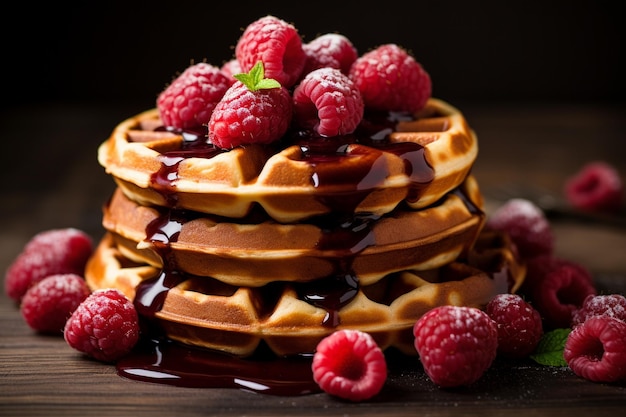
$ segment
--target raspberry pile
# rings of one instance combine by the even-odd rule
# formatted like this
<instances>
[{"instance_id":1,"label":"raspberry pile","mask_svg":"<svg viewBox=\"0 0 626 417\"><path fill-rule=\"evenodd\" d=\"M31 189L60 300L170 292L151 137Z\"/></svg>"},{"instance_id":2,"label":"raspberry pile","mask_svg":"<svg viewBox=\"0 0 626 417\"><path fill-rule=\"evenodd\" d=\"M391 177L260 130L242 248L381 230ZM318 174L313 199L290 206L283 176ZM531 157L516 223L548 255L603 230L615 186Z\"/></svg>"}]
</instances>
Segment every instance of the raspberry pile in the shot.
<instances>
[{"instance_id":1,"label":"raspberry pile","mask_svg":"<svg viewBox=\"0 0 626 417\"><path fill-rule=\"evenodd\" d=\"M133 303L116 290L91 293L83 275L87 262L93 251L91 238L83 231L73 228L45 230L34 236L25 246L8 269L5 278L5 292L18 303L22 317L29 327L39 333L63 335L69 345L86 355L105 362L111 362L125 354L136 344L139 336L139 326L137 314Z\"/></svg>"},{"instance_id":2,"label":"raspberry pile","mask_svg":"<svg viewBox=\"0 0 626 417\"><path fill-rule=\"evenodd\" d=\"M87 261L93 250L92 241L90 237L82 231L72 228L48 230L41 232L32 237L9 267L5 276L5 293L15 301L19 302L31 286L51 275L58 274L75 274L82 275Z\"/></svg>"},{"instance_id":3,"label":"raspberry pile","mask_svg":"<svg viewBox=\"0 0 626 417\"><path fill-rule=\"evenodd\" d=\"M324 34L305 44L294 25L273 16L265 16L253 22L245 28L235 47L235 56L219 68L206 63L190 66L160 94L156 104L163 123L166 127L174 129L191 129L208 126L208 142L224 150L255 143L267 144L279 140L289 127L323 137L331 137L353 133L361 121L365 110L404 112L415 112L422 109L431 95L431 80L428 74L412 55L398 45L386 44L359 56L357 50L347 37L339 34Z\"/></svg>"},{"instance_id":4,"label":"raspberry pile","mask_svg":"<svg viewBox=\"0 0 626 417\"><path fill-rule=\"evenodd\" d=\"M554 252L554 237L544 213L530 201L515 199L506 203L493 213L486 226L508 232L518 247L518 252L527 265L526 277L519 293L524 297L527 310L537 309L544 330L570 330L563 347L563 359L576 375L589 380L599 382L612 382L626 380L626 298L619 294L598 294L591 273L583 266L573 261L556 256ZM616 193L607 191L617 189L612 171L607 164L591 163L574 179L568 180L569 198L573 201L580 198L586 201L585 209L599 211L616 205ZM522 308L510 318L493 315L494 304L501 296L497 296L487 307L487 312L498 322L498 326L508 326L512 328L519 326L526 320L526 325L535 332L539 331L539 324L531 325L531 313L523 320ZM519 333L510 346L507 341L499 340L499 353L513 346L525 355L532 353L535 336L525 340Z\"/></svg>"}]
</instances>

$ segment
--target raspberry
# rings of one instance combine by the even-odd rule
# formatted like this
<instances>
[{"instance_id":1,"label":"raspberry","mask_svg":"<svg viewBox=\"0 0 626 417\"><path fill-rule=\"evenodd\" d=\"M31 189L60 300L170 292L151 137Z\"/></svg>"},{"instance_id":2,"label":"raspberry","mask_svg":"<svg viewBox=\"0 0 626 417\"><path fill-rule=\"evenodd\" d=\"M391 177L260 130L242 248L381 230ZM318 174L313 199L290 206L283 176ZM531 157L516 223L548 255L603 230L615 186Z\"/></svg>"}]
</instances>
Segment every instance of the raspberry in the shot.
<instances>
[{"instance_id":1,"label":"raspberry","mask_svg":"<svg viewBox=\"0 0 626 417\"><path fill-rule=\"evenodd\" d=\"M321 68L334 68L339 70L344 74L348 75L352 65L358 57L357 49L353 45L348 38L341 34L329 33L320 36L303 45L303 49L306 55L306 60L304 69L302 74L305 75L314 70Z\"/></svg>"},{"instance_id":2,"label":"raspberry","mask_svg":"<svg viewBox=\"0 0 626 417\"><path fill-rule=\"evenodd\" d=\"M22 316L26 322L32 329L42 333L56 333L61 334L67 320L78 306L91 293L85 281L81 276L74 274L59 274L49 276L31 286L22 299L20 308Z\"/></svg>"},{"instance_id":3,"label":"raspberry","mask_svg":"<svg viewBox=\"0 0 626 417\"><path fill-rule=\"evenodd\" d=\"M93 358L103 362L113 362L128 353L138 341L139 335L139 328L138 315L132 302L116 289L105 289L95 291L80 304L66 323L64 330L64 338L71 347Z\"/></svg>"},{"instance_id":4,"label":"raspberry","mask_svg":"<svg viewBox=\"0 0 626 417\"><path fill-rule=\"evenodd\" d=\"M349 75L360 90L366 107L376 110L391 111L405 111L414 112L422 109L431 95L431 80L429 75L415 59L405 50L394 44L385 44L359 57L351 67Z\"/></svg>"},{"instance_id":5,"label":"raspberry","mask_svg":"<svg viewBox=\"0 0 626 417\"><path fill-rule=\"evenodd\" d=\"M223 98L217 105L209 122L209 139L214 145L225 149L247 144L257 143L264 144L270 143L280 138L287 130L291 121L292 113L292 100L288 90L278 84L273 80L264 78L263 65L260 63L247 74L238 74L238 78L245 81L238 81L229 88Z\"/></svg>"},{"instance_id":6,"label":"raspberry","mask_svg":"<svg viewBox=\"0 0 626 417\"><path fill-rule=\"evenodd\" d=\"M532 258L527 265L527 275L521 291L527 295L544 320L544 327L559 328L567 328L571 326L573 313L581 307L587 296L597 294L593 283L591 275L585 268L578 264L570 261L545 255Z\"/></svg>"},{"instance_id":7,"label":"raspberry","mask_svg":"<svg viewBox=\"0 0 626 417\"><path fill-rule=\"evenodd\" d=\"M293 93L294 117L299 126L315 130L319 135L329 137L348 134L352 133L359 124L363 117L364 106L359 91L348 77L339 70L332 68L320 68L309 73L296 88Z\"/></svg>"},{"instance_id":8,"label":"raspberry","mask_svg":"<svg viewBox=\"0 0 626 417\"><path fill-rule=\"evenodd\" d=\"M240 64L242 71L249 72L260 60L264 64L267 77L277 80L284 88L290 88L300 79L306 60L306 56L303 49L301 39L295 27L288 23L273 16L262 17L246 27L235 48L235 55Z\"/></svg>"},{"instance_id":9,"label":"raspberry","mask_svg":"<svg viewBox=\"0 0 626 417\"><path fill-rule=\"evenodd\" d=\"M514 358L520 358L525 357L533 352L540 340L543 333L541 316L537 310L535 309L519 295L511 294L497 294L487 305L485 311L491 319L495 321L497 325L498 337L498 353L504 356Z\"/></svg>"},{"instance_id":10,"label":"raspberry","mask_svg":"<svg viewBox=\"0 0 626 417\"><path fill-rule=\"evenodd\" d=\"M415 323L413 330L415 338L414 343L425 371L434 383L442 387L452 387L468 385L478 380L491 365L497 354L498 333L496 323L484 312L476 308L446 305L431 309Z\"/></svg>"},{"instance_id":11,"label":"raspberry","mask_svg":"<svg viewBox=\"0 0 626 417\"><path fill-rule=\"evenodd\" d=\"M83 275L86 263L93 250L92 240L85 232L72 228L54 229L38 233L26 244L22 251L8 268L5 277L5 291L9 297L16 301L20 301L30 286L48 276L56 274L72 274Z\"/></svg>"},{"instance_id":12,"label":"raspberry","mask_svg":"<svg viewBox=\"0 0 626 417\"><path fill-rule=\"evenodd\" d=\"M487 221L487 227L496 230L507 232L516 245L520 255L524 259L528 259L532 257L544 254L551 254L554 249L554 236L550 224L542 210L532 202L525 199L517 198L513 198L505 203L492 213L490 217Z\"/></svg>"},{"instance_id":13,"label":"raspberry","mask_svg":"<svg viewBox=\"0 0 626 417\"><path fill-rule=\"evenodd\" d=\"M585 379L597 382L613 382L626 379L626 323L609 316L593 316L571 331L566 341L563 354L565 361L575 374Z\"/></svg>"},{"instance_id":14,"label":"raspberry","mask_svg":"<svg viewBox=\"0 0 626 417\"><path fill-rule=\"evenodd\" d=\"M231 59L223 64L221 68L221 72L226 76L228 80L230 85L234 84L237 80L234 75L242 73L241 67L236 59Z\"/></svg>"},{"instance_id":15,"label":"raspberry","mask_svg":"<svg viewBox=\"0 0 626 417\"><path fill-rule=\"evenodd\" d=\"M312 363L313 378L322 390L329 394L353 401L359 401L368 399L380 392L386 380L387 374L387 367L384 355L372 337L367 333L356 330L338 330L320 341L315 352Z\"/></svg>"},{"instance_id":16,"label":"raspberry","mask_svg":"<svg viewBox=\"0 0 626 417\"><path fill-rule=\"evenodd\" d=\"M574 312L572 323L572 327L575 327L581 324L589 318L593 316L602 315L613 317L622 321L626 322L626 297L619 294L611 294L609 295L589 295L584 301L581 307Z\"/></svg>"},{"instance_id":17,"label":"raspberry","mask_svg":"<svg viewBox=\"0 0 626 417\"><path fill-rule=\"evenodd\" d=\"M601 161L589 163L574 175L566 180L564 190L566 198L571 205L581 210L595 212L606 212L610 213L619 211L623 203L624 188L620 177L616 169L609 164Z\"/></svg>"},{"instance_id":18,"label":"raspberry","mask_svg":"<svg viewBox=\"0 0 626 417\"><path fill-rule=\"evenodd\" d=\"M215 107L231 84L227 76L218 68L206 63L198 63L189 67L172 82L157 98L157 105L162 122L166 126L181 129L187 129L201 126L207 124Z\"/></svg>"}]
</instances>

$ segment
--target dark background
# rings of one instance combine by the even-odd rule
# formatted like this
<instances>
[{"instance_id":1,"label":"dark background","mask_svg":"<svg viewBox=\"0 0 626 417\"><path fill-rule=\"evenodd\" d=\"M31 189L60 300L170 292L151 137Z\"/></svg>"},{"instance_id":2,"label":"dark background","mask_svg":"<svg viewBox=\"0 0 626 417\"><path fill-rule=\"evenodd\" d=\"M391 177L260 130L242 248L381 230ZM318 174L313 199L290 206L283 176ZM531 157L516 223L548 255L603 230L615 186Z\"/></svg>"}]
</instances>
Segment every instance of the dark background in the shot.
<instances>
[{"instance_id":1,"label":"dark background","mask_svg":"<svg viewBox=\"0 0 626 417\"><path fill-rule=\"evenodd\" d=\"M64 5L55 1L35 6L28 2L14 3L14 12L3 15L3 108L38 103L122 103L137 110L153 106L157 95L177 72L181 71L192 61L205 60L218 66L232 56L234 45L246 25L266 14L272 14L294 24L306 41L326 32L339 32L349 37L361 53L380 44L392 42L409 48L432 76L433 95L451 101L529 101L622 102L624 97L623 32L624 15L620 1L452 1L338 1L236 1L227 2L178 0L169 2L95 1Z\"/></svg>"}]
</instances>

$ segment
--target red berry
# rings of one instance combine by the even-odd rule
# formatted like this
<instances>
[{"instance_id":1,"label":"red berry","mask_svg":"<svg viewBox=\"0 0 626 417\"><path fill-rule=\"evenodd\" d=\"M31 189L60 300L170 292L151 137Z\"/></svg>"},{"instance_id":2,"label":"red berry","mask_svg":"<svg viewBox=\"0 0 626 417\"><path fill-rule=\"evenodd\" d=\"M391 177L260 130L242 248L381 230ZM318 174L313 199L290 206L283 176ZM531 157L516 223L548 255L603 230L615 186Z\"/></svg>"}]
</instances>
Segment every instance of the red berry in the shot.
<instances>
[{"instance_id":1,"label":"red berry","mask_svg":"<svg viewBox=\"0 0 626 417\"><path fill-rule=\"evenodd\" d=\"M425 371L434 383L442 387L453 387L471 384L479 379L491 365L497 354L498 334L496 323L484 312L476 308L446 305L434 308L422 316L414 325L413 332L415 338L414 343Z\"/></svg>"},{"instance_id":2,"label":"red berry","mask_svg":"<svg viewBox=\"0 0 626 417\"><path fill-rule=\"evenodd\" d=\"M306 63L302 74L305 75L314 70L321 68L333 68L338 69L344 74L348 75L352 65L358 57L358 52L348 38L343 35L334 33L329 33L320 36L303 45L303 49L306 55Z\"/></svg>"},{"instance_id":3,"label":"red berry","mask_svg":"<svg viewBox=\"0 0 626 417\"><path fill-rule=\"evenodd\" d=\"M72 228L54 229L38 233L26 244L22 251L8 268L5 277L5 290L8 296L18 302L24 295L30 286L48 276L58 274L72 274L83 275L86 263L93 250L92 240L85 232Z\"/></svg>"},{"instance_id":4,"label":"red berry","mask_svg":"<svg viewBox=\"0 0 626 417\"><path fill-rule=\"evenodd\" d=\"M74 274L59 274L47 277L30 287L22 299L20 308L22 316L28 325L34 330L44 333L57 333L61 335L66 322L76 308L91 293L85 281L81 276Z\"/></svg>"},{"instance_id":5,"label":"red berry","mask_svg":"<svg viewBox=\"0 0 626 417\"><path fill-rule=\"evenodd\" d=\"M207 63L198 63L189 67L170 84L157 98L157 105L162 122L166 126L181 129L198 127L207 124L215 107L231 84L227 76L218 68Z\"/></svg>"},{"instance_id":6,"label":"red berry","mask_svg":"<svg viewBox=\"0 0 626 417\"><path fill-rule=\"evenodd\" d=\"M507 232L516 245L520 255L523 259L528 259L535 256L552 253L554 248L554 236L549 222L540 208L530 201L520 198L516 198L508 201L493 212L487 221L487 227L493 229Z\"/></svg>"},{"instance_id":7,"label":"red berry","mask_svg":"<svg viewBox=\"0 0 626 417\"><path fill-rule=\"evenodd\" d=\"M581 307L574 312L572 323L572 327L575 327L581 324L589 318L593 316L601 315L613 317L622 321L626 322L626 297L619 294L611 294L609 295L589 295L584 301Z\"/></svg>"},{"instance_id":8,"label":"red berry","mask_svg":"<svg viewBox=\"0 0 626 417\"><path fill-rule=\"evenodd\" d=\"M209 122L209 141L220 148L227 149L246 144L258 143L263 144L271 143L283 136L290 124L292 115L292 101L289 92L284 87L251 91L242 83L238 81L227 91L222 100L217 105Z\"/></svg>"},{"instance_id":9,"label":"red berry","mask_svg":"<svg viewBox=\"0 0 626 417\"><path fill-rule=\"evenodd\" d=\"M116 289L96 290L80 304L66 323L64 331L64 337L69 346L91 357L104 362L113 362L128 353L138 341L140 331L137 312L132 302Z\"/></svg>"},{"instance_id":10,"label":"red berry","mask_svg":"<svg viewBox=\"0 0 626 417\"><path fill-rule=\"evenodd\" d=\"M359 57L352 66L349 74L361 92L366 108L387 111L405 111L414 112L422 109L431 95L431 80L429 75L415 59L405 50L394 44L385 44Z\"/></svg>"},{"instance_id":11,"label":"red berry","mask_svg":"<svg viewBox=\"0 0 626 417\"><path fill-rule=\"evenodd\" d=\"M626 379L626 323L609 316L593 316L571 331L566 341L563 354L566 362L576 375L595 382L613 382Z\"/></svg>"},{"instance_id":12,"label":"red berry","mask_svg":"<svg viewBox=\"0 0 626 417\"><path fill-rule=\"evenodd\" d=\"M368 399L380 392L386 380L387 374L387 366L383 352L369 334L358 330L338 330L320 341L313 358L312 369L315 382L327 393L335 396L353 401L359 401Z\"/></svg>"},{"instance_id":13,"label":"red berry","mask_svg":"<svg viewBox=\"0 0 626 417\"><path fill-rule=\"evenodd\" d=\"M223 64L221 68L220 68L223 74L226 75L230 85L234 84L237 80L234 75L242 73L241 67L236 59L231 59Z\"/></svg>"},{"instance_id":14,"label":"red berry","mask_svg":"<svg viewBox=\"0 0 626 417\"><path fill-rule=\"evenodd\" d=\"M590 273L579 264L566 260L545 255L536 257L528 261L526 279L522 287L522 292L527 295L544 320L544 327L557 328L567 328L571 326L573 313L581 307L587 296L596 294L596 290Z\"/></svg>"},{"instance_id":15,"label":"red berry","mask_svg":"<svg viewBox=\"0 0 626 417\"><path fill-rule=\"evenodd\" d=\"M624 187L622 181L616 169L607 163L599 161L587 164L578 172L567 180L564 187L565 196L572 206L585 211L600 212L618 212L623 205Z\"/></svg>"},{"instance_id":16,"label":"red berry","mask_svg":"<svg viewBox=\"0 0 626 417\"><path fill-rule=\"evenodd\" d=\"M539 312L535 309L519 295L513 294L497 294L487 305L485 311L491 319L495 321L497 325L498 335L498 353L506 357L519 358L525 357L534 351L541 338L543 333L542 322Z\"/></svg>"},{"instance_id":17,"label":"red berry","mask_svg":"<svg viewBox=\"0 0 626 417\"><path fill-rule=\"evenodd\" d=\"M300 79L306 59L300 36L294 26L273 16L262 17L246 27L235 48L235 54L243 72L249 72L260 60L264 64L267 77L277 80L283 87L290 88Z\"/></svg>"},{"instance_id":18,"label":"red berry","mask_svg":"<svg viewBox=\"0 0 626 417\"><path fill-rule=\"evenodd\" d=\"M293 93L294 117L299 126L313 130L322 136L329 137L353 133L363 117L364 105L359 91L349 78L338 69L330 68L320 68L309 73L296 88Z\"/></svg>"}]
</instances>

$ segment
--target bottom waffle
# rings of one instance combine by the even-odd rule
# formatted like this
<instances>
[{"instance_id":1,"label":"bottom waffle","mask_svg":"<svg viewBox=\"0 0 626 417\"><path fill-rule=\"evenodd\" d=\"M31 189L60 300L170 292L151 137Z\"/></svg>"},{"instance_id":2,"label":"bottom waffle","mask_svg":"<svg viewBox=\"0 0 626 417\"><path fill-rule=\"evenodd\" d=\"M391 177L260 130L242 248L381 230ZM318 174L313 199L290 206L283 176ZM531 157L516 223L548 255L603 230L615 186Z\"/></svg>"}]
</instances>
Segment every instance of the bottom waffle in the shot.
<instances>
[{"instance_id":1,"label":"bottom waffle","mask_svg":"<svg viewBox=\"0 0 626 417\"><path fill-rule=\"evenodd\" d=\"M276 281L260 287L238 287L210 278L174 273L166 273L155 267L130 261L118 250L110 233L104 236L87 266L85 277L91 289L117 288L134 300L140 314L154 318L169 338L188 344L224 352L243 357L251 355L262 342L279 356L311 354L321 339L337 329L358 329L370 333L382 349L393 346L408 354L414 354L412 329L414 322L427 311L439 305L457 305L483 307L496 293L509 292L520 286L526 269L516 261L510 239L496 232L483 231L466 262L454 262L433 270L395 272L372 284L361 286L349 279L325 279L307 283Z\"/></svg>"}]
</instances>

